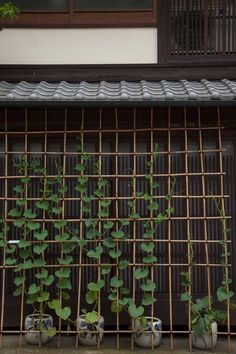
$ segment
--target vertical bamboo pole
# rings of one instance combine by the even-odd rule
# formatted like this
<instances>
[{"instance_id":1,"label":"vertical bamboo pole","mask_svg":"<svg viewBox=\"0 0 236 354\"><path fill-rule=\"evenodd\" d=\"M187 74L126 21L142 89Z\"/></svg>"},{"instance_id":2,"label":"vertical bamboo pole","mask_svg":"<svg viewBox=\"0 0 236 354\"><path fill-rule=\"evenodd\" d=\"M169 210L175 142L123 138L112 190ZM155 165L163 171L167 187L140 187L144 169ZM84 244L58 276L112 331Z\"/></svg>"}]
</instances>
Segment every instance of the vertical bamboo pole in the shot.
<instances>
[{"instance_id":1,"label":"vertical bamboo pole","mask_svg":"<svg viewBox=\"0 0 236 354\"><path fill-rule=\"evenodd\" d=\"M210 265L209 257L208 242L207 217L206 202L205 174L204 159L204 152L202 132L201 117L201 110L202 109L198 108L198 116L199 136L200 158L200 166L202 175L201 179L202 185L202 193L203 197L202 201L203 205L203 213L204 221L203 219L204 229L205 251L206 262L207 280L207 290L208 296L209 306L210 310L212 306L211 303L211 294L212 296L211 287Z\"/></svg>"},{"instance_id":2,"label":"vertical bamboo pole","mask_svg":"<svg viewBox=\"0 0 236 354\"><path fill-rule=\"evenodd\" d=\"M151 108L150 117L150 125L151 129L150 132L150 138L151 150L150 148L151 154L151 164L152 184L153 184L154 163L155 157L154 155L156 151L154 145L153 126L153 108ZM151 326L153 326L154 316L154 304L152 304L151 307ZM154 282L154 266L152 263L151 268L151 281ZM150 332L151 338L151 348L153 351L154 347L154 337ZM153 212L151 209L150 213L151 221L151 227L153 228L154 225L153 220ZM154 297L154 291L152 291L152 297ZM150 192L152 196L153 193L153 189Z\"/></svg>"},{"instance_id":3,"label":"vertical bamboo pole","mask_svg":"<svg viewBox=\"0 0 236 354\"><path fill-rule=\"evenodd\" d=\"M189 194L189 176L188 155L188 141L187 120L187 115L186 108L184 108L184 129L185 151L185 169L186 177L185 175L186 191L186 214L187 218L186 223L186 229L188 244L187 243L188 253L187 255L188 259L188 271L190 279L192 278L192 271L190 261L191 263L191 259L190 252L191 254L190 242L191 238L190 231L190 218L189 220L190 215ZM191 312L191 301L189 301L188 306L188 316L189 338L189 349L191 353L192 351L192 345L191 324L192 319ZM189 294L191 297L191 285L189 288Z\"/></svg>"},{"instance_id":4,"label":"vertical bamboo pole","mask_svg":"<svg viewBox=\"0 0 236 354\"><path fill-rule=\"evenodd\" d=\"M227 281L229 279L228 258L228 242L227 244L228 239L225 240L227 233L226 228L227 230L227 224L225 216L226 215L225 210L224 184L223 162L223 152L222 154L223 148L222 143L221 126L221 122L220 109L218 106L217 110L218 130L219 157L220 169L220 182L221 198L220 203L221 201L221 208L223 220L222 224L223 230L224 241L226 241L224 244L224 248L225 258L224 260L226 264L225 275ZM231 320L230 301L228 298L227 303L227 331L228 347L228 351L231 352L231 338L230 334ZM229 292L229 285L227 285L227 292Z\"/></svg>"},{"instance_id":5,"label":"vertical bamboo pole","mask_svg":"<svg viewBox=\"0 0 236 354\"><path fill-rule=\"evenodd\" d=\"M25 296L24 298L25 288L25 283L23 283L22 286L21 304L20 309L20 348L22 348L22 336L23 338L22 332L24 328L24 302ZM28 153L27 155L28 149L28 142L27 138L28 132L28 112L27 108L25 108L24 113L25 121L24 140L24 156L26 163L30 162L28 160ZM28 185L25 190L25 197L26 203L25 201L25 206L27 209L28 201L27 203L28 197ZM41 344L41 336L39 336L39 347ZM25 276L26 270L25 272L25 268L23 271L23 276Z\"/></svg>"},{"instance_id":6,"label":"vertical bamboo pole","mask_svg":"<svg viewBox=\"0 0 236 354\"><path fill-rule=\"evenodd\" d=\"M64 188L65 186L66 180L65 175L66 177L66 155L67 135L67 108L65 108L64 113L64 123L63 142L63 153L62 172L62 184ZM59 319L59 324L58 343L58 348L62 347L61 346L61 332L62 320L60 316ZM62 214L61 214L63 221L65 218L65 204L64 193L63 191L62 198ZM60 289L59 294L60 300L61 305L63 300L62 293L62 289ZM60 255L62 259L63 257L63 243L61 246L61 250ZM63 234L65 232L65 228L63 226L62 230Z\"/></svg>"},{"instance_id":7,"label":"vertical bamboo pole","mask_svg":"<svg viewBox=\"0 0 236 354\"><path fill-rule=\"evenodd\" d=\"M99 175L99 177L98 175L99 181L102 177L102 129L102 108L100 108L99 113L99 172L98 170ZM101 291L100 289L98 296L98 321L100 321L101 311ZM98 270L97 268L98 274L98 280L102 279L101 278L101 256L99 256L98 263ZM100 327L98 323L98 331L97 335L98 337L97 346L99 350L100 348ZM100 217L99 218L99 225L98 223L99 230L98 230L101 235L102 227L102 221ZM101 210L101 203L99 199L98 204L98 212L102 211ZM101 246L101 237L99 237L98 247L99 246Z\"/></svg>"},{"instance_id":8,"label":"vertical bamboo pole","mask_svg":"<svg viewBox=\"0 0 236 354\"><path fill-rule=\"evenodd\" d=\"M170 335L171 351L173 351L173 316L172 295L172 255L171 257L172 251L171 252L172 242L172 238L171 221L170 214L169 212L168 221L168 274L169 282L168 280L169 292L169 307L170 329ZM171 125L171 108L168 108L168 194L170 191L172 186L171 185L171 172L172 168L171 163L171 129L170 131ZM168 204L168 208L172 207L171 206L171 202L169 199Z\"/></svg>"},{"instance_id":9,"label":"vertical bamboo pole","mask_svg":"<svg viewBox=\"0 0 236 354\"><path fill-rule=\"evenodd\" d=\"M43 160L44 170L45 174L43 178L44 178L43 182L45 188L45 180L47 173L47 153L46 155L47 149L47 108L45 108L44 113L44 127L45 131L44 136L44 149ZM43 210L43 216L42 225L44 229L46 224L45 222L46 216L46 212L47 211ZM42 302L40 305L40 309L42 312ZM41 345L41 335L40 337L40 347ZM45 253L43 250L43 258Z\"/></svg>"},{"instance_id":10,"label":"vertical bamboo pole","mask_svg":"<svg viewBox=\"0 0 236 354\"><path fill-rule=\"evenodd\" d=\"M6 107L4 111L5 129L5 137L4 158L4 204L5 202L4 209L4 217L5 221L7 219L8 211L8 178L7 180L8 172L8 148L7 119L7 115L8 111ZM0 331L0 348L2 347L3 341L3 333L4 319L5 305L6 277L6 268L5 264L6 256L6 246L5 244L3 251L3 256L2 263L3 261L2 276L2 285L1 306L1 310ZM8 238L4 241L8 242Z\"/></svg>"},{"instance_id":11,"label":"vertical bamboo pole","mask_svg":"<svg viewBox=\"0 0 236 354\"><path fill-rule=\"evenodd\" d=\"M136 108L134 108L133 117L133 154L134 152L133 159L133 173L132 177L133 187L133 193L132 197L135 203L135 212L136 210L136 160L136 112ZM131 222L133 222L133 299L135 304L136 296L136 283L134 273L135 275L136 263L136 221L135 219ZM131 348L133 351L134 347L134 320L132 320L132 333Z\"/></svg>"},{"instance_id":12,"label":"vertical bamboo pole","mask_svg":"<svg viewBox=\"0 0 236 354\"><path fill-rule=\"evenodd\" d=\"M81 300L82 282L82 259L83 251L81 246L79 249L79 254L78 279L78 285L77 306L77 317L76 328L77 332L76 339L76 349L78 348L80 331L79 333L79 320L81 304ZM83 239L83 212L82 210L83 202L81 197L79 204L80 202L80 213L79 220L80 238ZM82 118L80 134L81 134L81 151L84 152L84 133L83 135L84 127L84 117L85 111L83 107L82 112ZM81 156L80 154L80 158L81 160Z\"/></svg>"},{"instance_id":13,"label":"vertical bamboo pole","mask_svg":"<svg viewBox=\"0 0 236 354\"><path fill-rule=\"evenodd\" d=\"M115 159L115 217L116 223L115 221L116 227L116 231L118 231L119 225L118 226L119 212L119 198L118 200L119 192L119 181L118 177L119 169L118 155L119 149L119 127L118 114L118 110L119 109L115 108L115 154L116 152ZM120 348L120 335L119 331L120 325L120 318L119 311L117 311L116 318L116 347L118 351ZM119 308L119 293L117 290L117 308ZM117 265L116 267L116 273L117 277L119 274L119 270ZM119 244L120 243L117 243L117 249Z\"/></svg>"}]
</instances>

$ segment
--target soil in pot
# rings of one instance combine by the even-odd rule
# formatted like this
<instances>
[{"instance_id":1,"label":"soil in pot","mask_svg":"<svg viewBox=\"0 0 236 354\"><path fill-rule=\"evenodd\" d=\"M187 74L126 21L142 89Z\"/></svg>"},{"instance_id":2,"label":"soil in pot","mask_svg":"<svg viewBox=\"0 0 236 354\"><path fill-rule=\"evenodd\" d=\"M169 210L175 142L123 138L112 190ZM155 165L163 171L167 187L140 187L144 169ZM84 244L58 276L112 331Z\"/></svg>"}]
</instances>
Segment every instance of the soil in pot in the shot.
<instances>
[{"instance_id":1,"label":"soil in pot","mask_svg":"<svg viewBox=\"0 0 236 354\"><path fill-rule=\"evenodd\" d=\"M162 328L162 322L160 319L156 318L146 317L147 321L148 321L146 327L142 326L139 321L135 321L134 334L134 340L136 345L140 347L146 348L150 348L159 346L161 341L162 333L161 334Z\"/></svg>"},{"instance_id":2,"label":"soil in pot","mask_svg":"<svg viewBox=\"0 0 236 354\"><path fill-rule=\"evenodd\" d=\"M198 349L207 350L214 349L216 345L217 341L217 335L218 327L216 322L214 321L211 326L212 330L207 332L202 336L200 337L196 336L193 332L192 337L192 346Z\"/></svg>"},{"instance_id":3,"label":"soil in pot","mask_svg":"<svg viewBox=\"0 0 236 354\"><path fill-rule=\"evenodd\" d=\"M77 328L79 332L80 330L78 337L79 343L82 345L93 346L97 345L97 343L102 341L103 337L104 323L104 319L101 315L98 321L91 324L87 323L85 319L85 315L80 315L77 321Z\"/></svg>"},{"instance_id":4,"label":"soil in pot","mask_svg":"<svg viewBox=\"0 0 236 354\"><path fill-rule=\"evenodd\" d=\"M48 343L51 339L46 333L47 330L53 327L53 319L51 315L45 314L41 315L37 314L30 314L32 315L28 315L25 319L25 330L28 331L25 335L26 342L29 344L38 345L39 343L44 344ZM35 331L39 331L40 332L35 332Z\"/></svg>"}]
</instances>

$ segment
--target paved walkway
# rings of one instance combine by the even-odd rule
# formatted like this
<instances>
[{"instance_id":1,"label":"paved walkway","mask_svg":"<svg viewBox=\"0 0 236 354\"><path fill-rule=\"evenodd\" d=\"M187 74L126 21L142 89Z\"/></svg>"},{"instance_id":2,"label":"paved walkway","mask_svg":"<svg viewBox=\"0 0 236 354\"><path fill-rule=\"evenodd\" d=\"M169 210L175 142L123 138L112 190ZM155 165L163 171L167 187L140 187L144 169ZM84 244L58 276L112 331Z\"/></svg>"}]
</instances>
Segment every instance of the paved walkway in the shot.
<instances>
[{"instance_id":1,"label":"paved walkway","mask_svg":"<svg viewBox=\"0 0 236 354\"><path fill-rule=\"evenodd\" d=\"M134 352L130 349L130 338L127 336L121 337L120 342L120 351L116 351L116 337L112 336L105 336L100 349L80 346L77 350L75 347L75 337L64 336L61 341L61 348L57 348L57 340L55 337L52 342L44 346L40 349L37 347L25 344L23 339L23 345L22 349L19 349L19 337L10 335L8 336L3 336L3 345L0 349L0 354L20 354L24 353L29 354L101 354L109 354L113 353L122 354L131 354ZM154 349L154 353L161 354L185 354L189 353L188 342L186 338L178 337L174 339L174 345L175 349L173 353L170 350L170 343L169 339L164 337L160 347ZM214 352L216 354L224 354L228 353L227 346L227 339L223 338L219 338L218 341L217 346ZM152 350L147 350L136 347L134 351L140 354L149 354ZM232 348L231 353L236 354L236 338L232 340L231 346ZM193 348L193 354L208 354L212 351L200 351Z\"/></svg>"}]
</instances>

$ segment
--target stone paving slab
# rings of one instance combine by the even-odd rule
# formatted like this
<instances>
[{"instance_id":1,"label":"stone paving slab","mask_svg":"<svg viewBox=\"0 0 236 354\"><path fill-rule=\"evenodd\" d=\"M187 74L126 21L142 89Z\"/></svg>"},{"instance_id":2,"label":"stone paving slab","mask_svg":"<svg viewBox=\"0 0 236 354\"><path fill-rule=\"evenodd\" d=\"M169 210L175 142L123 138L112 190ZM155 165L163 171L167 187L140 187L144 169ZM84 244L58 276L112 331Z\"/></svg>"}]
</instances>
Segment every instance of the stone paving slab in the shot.
<instances>
[{"instance_id":1,"label":"stone paving slab","mask_svg":"<svg viewBox=\"0 0 236 354\"><path fill-rule=\"evenodd\" d=\"M19 349L19 336L5 335L3 338L3 344L1 349L0 347L0 354L24 354L22 353L31 354L79 354L77 353L86 354L130 354L137 352L140 354L147 354L151 352L151 350L136 347L133 351L130 348L130 338L127 336L121 336L120 341L120 350L116 351L116 336L106 336L103 341L100 349L89 347L79 346L78 350L75 347L75 337L70 337L66 336L61 338L61 348L57 348L57 340L55 337L52 342L40 348L30 345L25 344L23 339L23 347ZM153 353L162 354L185 354L189 353L188 341L186 338L180 337L174 338L174 351L171 353L169 339L164 337L160 347L154 349ZM218 341L217 346L214 352L216 354L224 354L228 353L228 344L226 338L219 338ZM236 354L236 338L231 340L231 353ZM204 351L193 349L193 354L208 354L212 351Z\"/></svg>"}]
</instances>

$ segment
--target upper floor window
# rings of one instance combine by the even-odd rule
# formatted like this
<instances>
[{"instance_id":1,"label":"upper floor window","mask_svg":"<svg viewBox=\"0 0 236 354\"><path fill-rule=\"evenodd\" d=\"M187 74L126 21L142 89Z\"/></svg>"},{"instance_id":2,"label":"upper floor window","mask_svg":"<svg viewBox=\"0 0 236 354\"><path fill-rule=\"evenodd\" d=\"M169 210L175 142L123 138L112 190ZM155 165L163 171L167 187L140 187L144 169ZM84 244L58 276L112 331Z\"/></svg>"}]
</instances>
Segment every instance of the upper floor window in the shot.
<instances>
[{"instance_id":1,"label":"upper floor window","mask_svg":"<svg viewBox=\"0 0 236 354\"><path fill-rule=\"evenodd\" d=\"M165 2L160 1L158 7L159 18L158 19L158 29L159 33L164 34L166 39L159 43L159 57L163 63L192 62L204 63L207 61L228 61L235 62L236 54L236 0L169 0Z\"/></svg>"},{"instance_id":2,"label":"upper floor window","mask_svg":"<svg viewBox=\"0 0 236 354\"><path fill-rule=\"evenodd\" d=\"M117 0L113 1L109 0L13 0L10 1L20 9L20 16L15 22L9 21L4 23L13 26L35 27L39 27L76 26L109 26L113 27L128 26L156 26L156 4L157 0ZM7 1L5 0L0 0L0 5Z\"/></svg>"}]
</instances>

